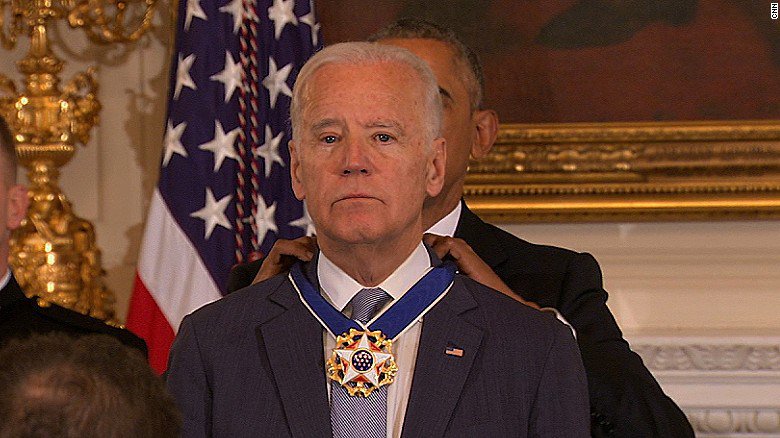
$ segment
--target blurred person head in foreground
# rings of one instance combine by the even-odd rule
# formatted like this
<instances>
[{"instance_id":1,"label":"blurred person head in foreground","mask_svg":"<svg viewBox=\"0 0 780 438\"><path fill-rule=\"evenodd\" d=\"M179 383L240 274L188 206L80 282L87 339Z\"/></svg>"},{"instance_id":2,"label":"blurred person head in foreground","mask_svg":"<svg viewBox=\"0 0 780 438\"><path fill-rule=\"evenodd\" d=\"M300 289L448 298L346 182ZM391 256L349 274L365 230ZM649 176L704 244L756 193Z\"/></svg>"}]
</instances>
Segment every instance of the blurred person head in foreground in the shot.
<instances>
[{"instance_id":1,"label":"blurred person head in foreground","mask_svg":"<svg viewBox=\"0 0 780 438\"><path fill-rule=\"evenodd\" d=\"M8 438L59 437L67 438L112 437L174 437L180 434L181 418L172 398L165 389L163 381L151 370L142 354L107 335L88 335L75 338L62 333L50 333L12 341L0 352L0 436Z\"/></svg>"}]
</instances>

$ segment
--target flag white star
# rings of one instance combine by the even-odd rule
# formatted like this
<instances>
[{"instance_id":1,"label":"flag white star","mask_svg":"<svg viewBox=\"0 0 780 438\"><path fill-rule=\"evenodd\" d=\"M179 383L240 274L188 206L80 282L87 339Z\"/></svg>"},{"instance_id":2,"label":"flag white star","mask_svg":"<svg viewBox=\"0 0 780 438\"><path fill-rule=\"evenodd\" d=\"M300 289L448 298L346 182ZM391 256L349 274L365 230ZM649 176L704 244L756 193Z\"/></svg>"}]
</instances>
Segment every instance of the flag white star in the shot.
<instances>
[{"instance_id":1,"label":"flag white star","mask_svg":"<svg viewBox=\"0 0 780 438\"><path fill-rule=\"evenodd\" d=\"M232 0L231 2L219 8L220 12L228 13L232 15L234 20L233 27L233 33L237 34L241 27L244 9L242 0Z\"/></svg>"},{"instance_id":2,"label":"flag white star","mask_svg":"<svg viewBox=\"0 0 780 438\"><path fill-rule=\"evenodd\" d=\"M320 24L316 22L316 19L314 11L313 2L310 2L310 12L299 19L301 22L310 26L311 30L311 37L313 46L317 46L318 42L318 33L320 29Z\"/></svg>"},{"instance_id":3,"label":"flag white star","mask_svg":"<svg viewBox=\"0 0 780 438\"><path fill-rule=\"evenodd\" d=\"M285 25L289 23L295 25L299 24L297 18L293 10L295 6L295 0L274 0L273 5L268 8L268 13L269 19L274 21L275 31L275 39L278 40Z\"/></svg>"},{"instance_id":4,"label":"flag white star","mask_svg":"<svg viewBox=\"0 0 780 438\"><path fill-rule=\"evenodd\" d=\"M262 83L264 87L268 89L270 101L270 108L274 108L279 94L281 93L289 97L292 97L292 92L286 82L292 68L292 63L286 65L280 70L277 69L277 65L272 56L269 60L269 71L268 76L263 79Z\"/></svg>"},{"instance_id":5,"label":"flag white star","mask_svg":"<svg viewBox=\"0 0 780 438\"><path fill-rule=\"evenodd\" d=\"M304 230L306 236L311 236L316 235L316 230L304 202L303 215L298 219L292 221L287 224L290 226L297 227Z\"/></svg>"},{"instance_id":6,"label":"flag white star","mask_svg":"<svg viewBox=\"0 0 780 438\"><path fill-rule=\"evenodd\" d=\"M265 126L265 143L255 150L255 156L264 158L265 177L269 178L274 161L283 166L285 165L279 153L279 146L284 132L280 132L276 137L272 137L273 135L271 127L268 125Z\"/></svg>"},{"instance_id":7,"label":"flag white star","mask_svg":"<svg viewBox=\"0 0 780 438\"><path fill-rule=\"evenodd\" d=\"M214 139L199 146L199 149L209 151L214 154L214 172L216 172L221 166L225 158L230 158L238 161L238 156L234 147L235 140L240 131L239 126L225 134L220 121L216 119Z\"/></svg>"},{"instance_id":8,"label":"flag white star","mask_svg":"<svg viewBox=\"0 0 780 438\"><path fill-rule=\"evenodd\" d=\"M210 79L215 81L219 81L223 83L225 87L225 95L224 102L228 102L236 89L241 86L242 82L241 77L242 71L242 67L240 63L236 63L229 51L225 51L225 62L224 69L220 72L211 76Z\"/></svg>"},{"instance_id":9,"label":"flag white star","mask_svg":"<svg viewBox=\"0 0 780 438\"><path fill-rule=\"evenodd\" d=\"M178 58L177 77L175 85L175 90L173 99L177 100L183 87L188 87L196 91L197 87L190 74L190 70L195 61L196 57L194 53L183 59L181 54L179 54Z\"/></svg>"},{"instance_id":10,"label":"flag white star","mask_svg":"<svg viewBox=\"0 0 780 438\"><path fill-rule=\"evenodd\" d=\"M172 157L175 153L187 158L188 155L186 150L181 142L181 137L187 125L186 122L182 122L174 127L171 120L169 118L167 125L164 141L164 150L163 167L167 166Z\"/></svg>"},{"instance_id":11,"label":"flag white star","mask_svg":"<svg viewBox=\"0 0 780 438\"><path fill-rule=\"evenodd\" d=\"M200 4L200 0L187 0L186 12L185 19L185 23L184 27L185 31L189 31L189 28L193 18L199 18L204 20L208 19Z\"/></svg>"},{"instance_id":12,"label":"flag white star","mask_svg":"<svg viewBox=\"0 0 780 438\"><path fill-rule=\"evenodd\" d=\"M258 194L257 205L257 210L254 216L255 223L258 242L262 244L269 230L274 232L278 231L275 219L276 204L274 201L271 206L267 206L262 195L263 194Z\"/></svg>"},{"instance_id":13,"label":"flag white star","mask_svg":"<svg viewBox=\"0 0 780 438\"><path fill-rule=\"evenodd\" d=\"M205 206L201 209L189 215L205 221L205 239L209 239L215 227L219 225L227 229L232 229L232 226L225 214L225 210L228 204L232 200L232 195L227 195L218 201L216 201L211 188L206 188L206 193Z\"/></svg>"}]
</instances>

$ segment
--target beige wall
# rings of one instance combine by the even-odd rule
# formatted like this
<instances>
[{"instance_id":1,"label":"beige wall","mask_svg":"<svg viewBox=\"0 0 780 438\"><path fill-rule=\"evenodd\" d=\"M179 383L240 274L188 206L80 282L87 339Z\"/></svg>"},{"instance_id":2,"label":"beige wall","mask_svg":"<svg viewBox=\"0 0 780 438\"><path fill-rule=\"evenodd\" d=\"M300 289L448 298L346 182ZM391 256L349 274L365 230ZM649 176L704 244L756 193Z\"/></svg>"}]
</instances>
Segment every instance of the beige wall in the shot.
<instances>
[{"instance_id":1,"label":"beige wall","mask_svg":"<svg viewBox=\"0 0 780 438\"><path fill-rule=\"evenodd\" d=\"M505 229L528 240L556 245L592 253L601 262L606 289L610 292L609 305L624 330L631 333L642 333L663 331L756 330L774 330L780 333L780 221L744 221L738 222L582 224L535 225L505 224Z\"/></svg>"}]
</instances>

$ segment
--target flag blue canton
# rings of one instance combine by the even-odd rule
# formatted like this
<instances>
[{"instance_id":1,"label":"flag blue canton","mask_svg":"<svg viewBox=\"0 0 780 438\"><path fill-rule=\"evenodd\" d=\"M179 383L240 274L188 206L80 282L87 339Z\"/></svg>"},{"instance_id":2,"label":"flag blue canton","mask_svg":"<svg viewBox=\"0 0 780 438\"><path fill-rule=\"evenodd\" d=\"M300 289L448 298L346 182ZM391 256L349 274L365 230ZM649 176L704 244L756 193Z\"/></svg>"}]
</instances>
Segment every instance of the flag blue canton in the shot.
<instances>
[{"instance_id":1,"label":"flag blue canton","mask_svg":"<svg viewBox=\"0 0 780 438\"><path fill-rule=\"evenodd\" d=\"M300 202L295 199L290 185L288 142L290 138L289 107L293 82L304 62L320 47L319 26L315 20L313 1L278 0L253 2L238 0L187 0L179 3L177 34L171 72L167 122L159 186L160 193L176 222L192 243L213 279L224 293L230 268L258 251L267 253L276 238L295 238L314 231Z\"/></svg>"}]
</instances>

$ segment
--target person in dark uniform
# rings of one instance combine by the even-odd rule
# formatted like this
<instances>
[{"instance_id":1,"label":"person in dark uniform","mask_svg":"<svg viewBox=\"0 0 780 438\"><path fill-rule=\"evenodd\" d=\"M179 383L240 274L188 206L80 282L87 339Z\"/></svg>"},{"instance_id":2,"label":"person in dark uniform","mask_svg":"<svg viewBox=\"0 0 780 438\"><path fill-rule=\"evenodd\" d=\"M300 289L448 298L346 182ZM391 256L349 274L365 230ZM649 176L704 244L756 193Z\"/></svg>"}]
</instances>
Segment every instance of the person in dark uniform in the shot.
<instances>
[{"instance_id":1,"label":"person in dark uniform","mask_svg":"<svg viewBox=\"0 0 780 438\"><path fill-rule=\"evenodd\" d=\"M115 337L124 344L140 351L146 357L147 351L145 342L127 330L111 326L102 321L54 304L41 306L37 297L27 297L15 279L8 264L9 254L9 241L11 232L19 226L26 213L29 201L26 188L16 183L16 173L17 163L12 135L5 121L0 117L0 347L4 346L12 339L29 337L33 333L63 332L73 335L96 334L105 334Z\"/></svg>"}]
</instances>

